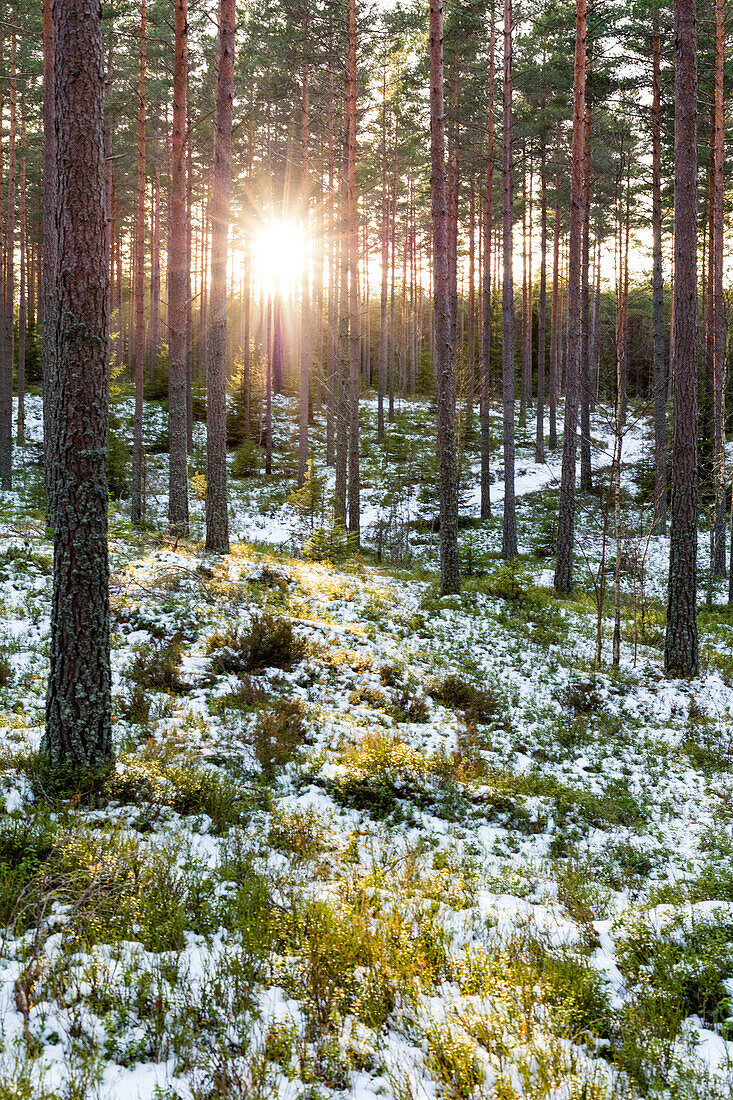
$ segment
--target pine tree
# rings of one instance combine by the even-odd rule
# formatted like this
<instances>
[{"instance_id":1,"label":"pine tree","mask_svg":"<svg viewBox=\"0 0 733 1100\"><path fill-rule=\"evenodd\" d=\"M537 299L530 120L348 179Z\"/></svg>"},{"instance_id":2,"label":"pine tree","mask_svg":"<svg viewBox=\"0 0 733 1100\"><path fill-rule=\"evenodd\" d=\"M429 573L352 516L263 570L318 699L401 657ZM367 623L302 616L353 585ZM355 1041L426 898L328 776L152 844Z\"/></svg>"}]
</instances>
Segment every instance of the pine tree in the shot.
<instances>
[{"instance_id":1,"label":"pine tree","mask_svg":"<svg viewBox=\"0 0 733 1100\"><path fill-rule=\"evenodd\" d=\"M56 339L54 343L55 425L54 561L49 678L43 751L53 767L71 770L99 771L112 762L107 523L107 423L108 401L107 356L109 291L103 138L104 75L101 8L82 0L69 0L53 6L55 148L65 151L58 161L56 181L55 256Z\"/></svg>"},{"instance_id":2,"label":"pine tree","mask_svg":"<svg viewBox=\"0 0 733 1100\"><path fill-rule=\"evenodd\" d=\"M674 0L675 63L674 274L673 309L674 337L672 359L674 437L673 441L669 584L665 646L665 670L672 675L694 675L698 669L697 597L697 290L697 45L696 0Z\"/></svg>"}]
</instances>

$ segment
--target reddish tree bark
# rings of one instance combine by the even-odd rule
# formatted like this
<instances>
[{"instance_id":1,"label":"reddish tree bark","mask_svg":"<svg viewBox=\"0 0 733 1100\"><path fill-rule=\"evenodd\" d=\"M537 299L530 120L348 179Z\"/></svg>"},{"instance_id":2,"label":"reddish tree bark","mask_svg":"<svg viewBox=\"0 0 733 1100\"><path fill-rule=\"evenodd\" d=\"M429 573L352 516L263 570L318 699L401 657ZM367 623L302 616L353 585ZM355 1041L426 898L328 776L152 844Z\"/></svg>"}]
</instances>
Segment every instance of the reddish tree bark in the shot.
<instances>
[{"instance_id":1,"label":"reddish tree bark","mask_svg":"<svg viewBox=\"0 0 733 1100\"><path fill-rule=\"evenodd\" d=\"M53 37L55 53L54 108L56 147L65 152L58 162L55 255L55 376L59 394L56 404L54 560L49 677L43 752L52 766L73 771L100 771L112 763L107 524L107 426L108 404L107 359L109 289L103 137L104 77L101 6L96 0L55 0L53 7Z\"/></svg>"},{"instance_id":2,"label":"reddish tree bark","mask_svg":"<svg viewBox=\"0 0 733 1100\"><path fill-rule=\"evenodd\" d=\"M430 0L429 19L430 111L434 293L434 351L437 388L437 445L440 521L440 561L441 591L446 594L458 592L460 587L457 532L458 524L458 506L455 428L456 393L455 358L451 304L449 221L445 158L445 123L443 69L443 15L442 0Z\"/></svg>"},{"instance_id":3,"label":"reddish tree bark","mask_svg":"<svg viewBox=\"0 0 733 1100\"><path fill-rule=\"evenodd\" d=\"M667 504L666 418L666 390L667 386L665 349L664 296L662 265L662 227L661 90L661 38L658 9L654 8L653 45L652 96L651 120L652 124L652 214L653 260L652 282L653 288L653 361L655 480L653 534L666 534Z\"/></svg>"},{"instance_id":4,"label":"reddish tree bark","mask_svg":"<svg viewBox=\"0 0 733 1100\"><path fill-rule=\"evenodd\" d=\"M169 322L169 423L170 445L168 518L171 535L187 538L189 530L187 474L187 210L185 153L188 53L187 29L188 0L175 0L175 47L173 85L173 110L171 152L171 211L168 246Z\"/></svg>"},{"instance_id":5,"label":"reddish tree bark","mask_svg":"<svg viewBox=\"0 0 733 1100\"><path fill-rule=\"evenodd\" d=\"M206 551L228 552L229 545L226 464L226 363L227 321L226 317L227 267L232 161L232 127L236 14L236 0L220 0L219 15L219 47L216 90L213 183L211 197L211 320L207 343L207 390Z\"/></svg>"},{"instance_id":6,"label":"reddish tree bark","mask_svg":"<svg viewBox=\"0 0 733 1100\"><path fill-rule=\"evenodd\" d=\"M556 591L561 594L571 593L573 586L573 553L575 510L578 398L581 352L581 264L583 209L583 173L584 151L587 12L587 0L576 0L575 49L573 107L573 130L572 145L568 291L568 351L566 371L563 455L559 501L557 553L554 583Z\"/></svg>"},{"instance_id":7,"label":"reddish tree bark","mask_svg":"<svg viewBox=\"0 0 733 1100\"><path fill-rule=\"evenodd\" d=\"M665 647L665 669L669 675L694 675L698 669L697 596L697 288L697 47L696 0L674 0L675 59L674 285L673 290L674 336L672 358L674 435L673 443L669 582Z\"/></svg>"},{"instance_id":8,"label":"reddish tree bark","mask_svg":"<svg viewBox=\"0 0 733 1100\"><path fill-rule=\"evenodd\" d=\"M10 123L8 139L8 179L4 242L5 248L5 264L2 351L0 358L0 483L4 489L10 489L12 482L13 432L12 428L13 392L15 283L14 274L16 183L16 119L17 97L17 36L14 27L11 42L10 89Z\"/></svg>"},{"instance_id":9,"label":"reddish tree bark","mask_svg":"<svg viewBox=\"0 0 733 1100\"><path fill-rule=\"evenodd\" d=\"M26 159L24 151L21 156L19 207L20 253L19 317L18 324L18 382L17 443L23 447L25 440L25 373L27 314L27 256L28 250L26 204ZM25 122L25 113L23 109L21 116L21 149L25 150L26 131Z\"/></svg>"},{"instance_id":10,"label":"reddish tree bark","mask_svg":"<svg viewBox=\"0 0 733 1100\"><path fill-rule=\"evenodd\" d=\"M484 258L482 294L482 332L480 370L481 469L481 519L487 519L491 516L490 477L491 436L490 429L492 290L492 268L493 192L495 67L495 45L496 33L492 3L489 55L486 173L486 197L484 207L483 246Z\"/></svg>"},{"instance_id":11,"label":"reddish tree bark","mask_svg":"<svg viewBox=\"0 0 733 1100\"><path fill-rule=\"evenodd\" d=\"M146 212L145 208L146 138L146 106L145 95L147 43L146 38L146 0L141 0L140 13L140 51L138 99L138 158L137 201L135 231L134 326L134 338L133 343L135 402L132 455L131 506L131 520L134 525L142 523L144 510L143 495L143 441L142 436L145 345L145 320L144 305Z\"/></svg>"},{"instance_id":12,"label":"reddish tree bark","mask_svg":"<svg viewBox=\"0 0 733 1100\"><path fill-rule=\"evenodd\" d=\"M710 288L713 302L713 328L714 348L713 371L714 421L714 484L715 498L713 560L710 566L715 576L724 576L726 571L725 539L726 525L726 504L725 413L724 404L727 349L727 331L723 290L724 217L723 213L725 144L724 67L725 35L725 0L716 0L715 72L714 107L714 135L712 164L713 204L713 268Z\"/></svg>"},{"instance_id":13,"label":"reddish tree bark","mask_svg":"<svg viewBox=\"0 0 733 1100\"><path fill-rule=\"evenodd\" d=\"M518 550L517 543L515 491L514 358L513 220L513 173L512 128L513 95L512 78L512 39L513 25L512 0L504 0L504 59L502 181L503 259L502 323L503 439L504 463L504 492L502 557L508 560L516 558Z\"/></svg>"},{"instance_id":14,"label":"reddish tree bark","mask_svg":"<svg viewBox=\"0 0 733 1100\"><path fill-rule=\"evenodd\" d=\"M357 84L357 39L356 0L349 0L345 96L346 158L346 202L349 281L349 460L348 487L348 528L354 544L358 547L360 535L359 411L359 353L360 347L358 293L358 260L356 162Z\"/></svg>"}]
</instances>

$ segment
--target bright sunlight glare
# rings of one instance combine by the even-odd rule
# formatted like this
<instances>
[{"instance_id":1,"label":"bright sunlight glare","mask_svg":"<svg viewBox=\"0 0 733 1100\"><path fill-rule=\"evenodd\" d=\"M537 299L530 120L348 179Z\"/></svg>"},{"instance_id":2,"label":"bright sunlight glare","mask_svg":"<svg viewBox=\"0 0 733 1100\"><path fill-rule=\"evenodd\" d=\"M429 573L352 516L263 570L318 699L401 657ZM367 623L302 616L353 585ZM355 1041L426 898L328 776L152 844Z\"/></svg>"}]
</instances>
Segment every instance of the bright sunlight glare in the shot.
<instances>
[{"instance_id":1,"label":"bright sunlight glare","mask_svg":"<svg viewBox=\"0 0 733 1100\"><path fill-rule=\"evenodd\" d=\"M301 280L303 267L306 260L306 241L302 225L296 222L283 222L279 221L266 223L259 228L253 240L252 269L256 283L260 283L263 296L277 292L286 297L294 294Z\"/></svg>"}]
</instances>

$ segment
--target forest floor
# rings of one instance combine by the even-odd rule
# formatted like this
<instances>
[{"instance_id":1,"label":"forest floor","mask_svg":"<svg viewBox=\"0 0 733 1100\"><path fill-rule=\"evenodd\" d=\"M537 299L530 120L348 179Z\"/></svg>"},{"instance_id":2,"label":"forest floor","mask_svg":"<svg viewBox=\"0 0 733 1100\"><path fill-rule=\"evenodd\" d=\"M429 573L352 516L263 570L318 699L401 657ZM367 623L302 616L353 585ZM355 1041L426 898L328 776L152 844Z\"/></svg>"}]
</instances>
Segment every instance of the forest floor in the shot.
<instances>
[{"instance_id":1,"label":"forest floor","mask_svg":"<svg viewBox=\"0 0 733 1100\"><path fill-rule=\"evenodd\" d=\"M307 492L292 496L296 405L278 399L275 475L263 476L253 447L235 452L231 496L232 553L227 557L203 554L203 501L193 501L191 542L173 544L163 535L166 497L165 416L159 405L147 406L149 529L134 530L119 503L111 511L113 701L118 764L106 783L60 798L39 761L47 669L52 558L40 511L39 406L29 399L29 446L17 449L16 490L0 500L0 922L0 1100L319 1098L599 1100L648 1096L705 1100L733 1097L733 618L723 581L700 611L701 673L692 681L666 680L661 669L668 540L648 537L649 425L641 412L624 437L621 665L611 668L614 539L608 538L601 669L596 669L597 605L611 436L599 412L593 427L596 491L580 496L576 591L568 600L551 592L558 461L533 463L533 422L519 431L517 472L520 560L510 567L500 561L501 516L478 522L477 439L465 431L462 464L461 596L438 596L432 413L425 402L404 403L383 445L374 440L374 403L364 402L364 553L351 555L328 519L322 421L314 427L316 465ZM119 479L131 405L121 396L114 408L113 475ZM203 496L202 425L197 425L193 486ZM700 531L701 578L705 589L708 531Z\"/></svg>"}]
</instances>

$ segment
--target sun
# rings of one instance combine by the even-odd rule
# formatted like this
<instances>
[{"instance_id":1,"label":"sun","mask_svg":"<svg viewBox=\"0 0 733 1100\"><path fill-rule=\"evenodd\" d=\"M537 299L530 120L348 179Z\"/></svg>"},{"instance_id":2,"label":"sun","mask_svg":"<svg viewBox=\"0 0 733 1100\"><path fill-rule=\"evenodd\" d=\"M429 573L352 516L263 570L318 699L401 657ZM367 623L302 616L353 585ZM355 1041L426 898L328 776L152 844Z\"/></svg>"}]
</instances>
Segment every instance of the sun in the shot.
<instances>
[{"instance_id":1,"label":"sun","mask_svg":"<svg viewBox=\"0 0 733 1100\"><path fill-rule=\"evenodd\" d=\"M258 228L252 241L252 270L255 281L261 285L263 296L277 292L286 297L294 295L301 284L303 268L307 260L306 238L302 225L296 222L282 221L266 222Z\"/></svg>"}]
</instances>

